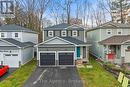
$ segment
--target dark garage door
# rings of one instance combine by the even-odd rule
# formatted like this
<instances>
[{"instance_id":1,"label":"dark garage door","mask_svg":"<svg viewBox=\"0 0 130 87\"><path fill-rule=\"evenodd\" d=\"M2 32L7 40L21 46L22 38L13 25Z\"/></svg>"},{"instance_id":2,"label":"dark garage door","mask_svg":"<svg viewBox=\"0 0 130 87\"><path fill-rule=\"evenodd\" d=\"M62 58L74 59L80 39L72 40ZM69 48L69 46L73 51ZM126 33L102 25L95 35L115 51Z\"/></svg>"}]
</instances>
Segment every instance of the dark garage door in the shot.
<instances>
[{"instance_id":1,"label":"dark garage door","mask_svg":"<svg viewBox=\"0 0 130 87\"><path fill-rule=\"evenodd\" d=\"M40 53L40 65L55 65L55 53Z\"/></svg>"},{"instance_id":2,"label":"dark garage door","mask_svg":"<svg viewBox=\"0 0 130 87\"><path fill-rule=\"evenodd\" d=\"M73 65L74 63L74 53L59 53L59 65Z\"/></svg>"}]
</instances>

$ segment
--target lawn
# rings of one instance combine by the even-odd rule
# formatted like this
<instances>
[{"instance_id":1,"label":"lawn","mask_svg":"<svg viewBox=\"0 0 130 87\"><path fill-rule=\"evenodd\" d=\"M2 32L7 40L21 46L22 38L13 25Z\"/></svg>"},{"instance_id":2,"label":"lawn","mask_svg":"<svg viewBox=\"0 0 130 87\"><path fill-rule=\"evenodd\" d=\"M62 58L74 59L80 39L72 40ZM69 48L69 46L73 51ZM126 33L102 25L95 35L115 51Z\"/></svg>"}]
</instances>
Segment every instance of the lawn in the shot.
<instances>
[{"instance_id":1,"label":"lawn","mask_svg":"<svg viewBox=\"0 0 130 87\"><path fill-rule=\"evenodd\" d=\"M95 61L91 55L90 58L90 62L93 66L93 69L81 68L78 69L80 76L83 81L84 85L84 87L121 87L119 83L117 82L116 78L111 75L113 74L111 74L102 68L102 66Z\"/></svg>"},{"instance_id":2,"label":"lawn","mask_svg":"<svg viewBox=\"0 0 130 87\"><path fill-rule=\"evenodd\" d=\"M36 66L36 60L33 60L31 61L20 68L18 69L13 73L12 74L11 76L10 76L0 83L0 87L22 87L23 85L29 77L34 70L35 70Z\"/></svg>"}]
</instances>

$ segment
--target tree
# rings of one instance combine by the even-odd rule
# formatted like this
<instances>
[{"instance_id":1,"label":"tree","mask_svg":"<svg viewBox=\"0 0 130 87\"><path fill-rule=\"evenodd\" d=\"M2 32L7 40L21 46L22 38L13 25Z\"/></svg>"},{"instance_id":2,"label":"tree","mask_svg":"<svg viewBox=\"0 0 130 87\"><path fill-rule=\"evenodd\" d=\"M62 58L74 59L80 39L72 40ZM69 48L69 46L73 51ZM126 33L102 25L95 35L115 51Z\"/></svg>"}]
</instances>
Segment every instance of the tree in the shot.
<instances>
[{"instance_id":1,"label":"tree","mask_svg":"<svg viewBox=\"0 0 130 87\"><path fill-rule=\"evenodd\" d=\"M39 33L39 42L43 41L42 40L42 36L43 22L44 24L43 18L44 14L48 7L50 2L50 0L15 0L16 3L15 8L15 18L6 18L6 21L8 24L11 23L17 24L31 29L34 30Z\"/></svg>"},{"instance_id":2,"label":"tree","mask_svg":"<svg viewBox=\"0 0 130 87\"><path fill-rule=\"evenodd\" d=\"M59 0L58 1L58 3L57 4L61 7L63 12L62 17L63 20L63 15L67 15L65 16L68 24L70 24L71 14L71 7L74 2L73 0L61 0L63 1ZM64 12L65 12L65 13L64 14Z\"/></svg>"}]
</instances>

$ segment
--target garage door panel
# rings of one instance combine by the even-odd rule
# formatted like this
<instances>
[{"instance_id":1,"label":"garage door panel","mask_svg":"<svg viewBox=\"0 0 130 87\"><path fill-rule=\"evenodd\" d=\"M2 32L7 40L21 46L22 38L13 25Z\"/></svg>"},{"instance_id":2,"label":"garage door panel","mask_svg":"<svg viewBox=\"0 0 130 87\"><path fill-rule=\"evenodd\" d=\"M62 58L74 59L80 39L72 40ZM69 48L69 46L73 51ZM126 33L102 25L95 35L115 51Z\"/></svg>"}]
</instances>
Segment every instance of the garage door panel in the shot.
<instances>
[{"instance_id":1,"label":"garage door panel","mask_svg":"<svg viewBox=\"0 0 130 87\"><path fill-rule=\"evenodd\" d=\"M74 65L74 53L59 53L59 65Z\"/></svg>"},{"instance_id":2,"label":"garage door panel","mask_svg":"<svg viewBox=\"0 0 130 87\"><path fill-rule=\"evenodd\" d=\"M40 65L55 65L55 53L40 53Z\"/></svg>"},{"instance_id":3,"label":"garage door panel","mask_svg":"<svg viewBox=\"0 0 130 87\"><path fill-rule=\"evenodd\" d=\"M4 57L4 64L9 66L10 67L19 67L19 61L18 54L5 54Z\"/></svg>"}]
</instances>

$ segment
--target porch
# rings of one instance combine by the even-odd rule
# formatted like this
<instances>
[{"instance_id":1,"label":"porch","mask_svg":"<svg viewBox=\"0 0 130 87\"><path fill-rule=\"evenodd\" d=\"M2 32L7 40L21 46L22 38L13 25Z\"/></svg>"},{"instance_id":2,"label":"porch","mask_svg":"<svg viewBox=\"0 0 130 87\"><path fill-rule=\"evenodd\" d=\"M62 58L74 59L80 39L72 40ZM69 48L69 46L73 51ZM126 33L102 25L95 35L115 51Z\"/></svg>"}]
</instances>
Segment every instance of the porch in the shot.
<instances>
[{"instance_id":1,"label":"porch","mask_svg":"<svg viewBox=\"0 0 130 87\"><path fill-rule=\"evenodd\" d=\"M119 64L122 64L123 62L123 57L122 59L121 54L122 50L121 52L122 48L121 50L121 45L104 45L104 51L105 49L104 54L104 56L105 60L111 62Z\"/></svg>"},{"instance_id":2,"label":"porch","mask_svg":"<svg viewBox=\"0 0 130 87\"><path fill-rule=\"evenodd\" d=\"M76 64L80 64L87 63L89 62L88 57L89 59L89 50L88 46L76 46L76 57L77 61L76 59Z\"/></svg>"}]
</instances>

